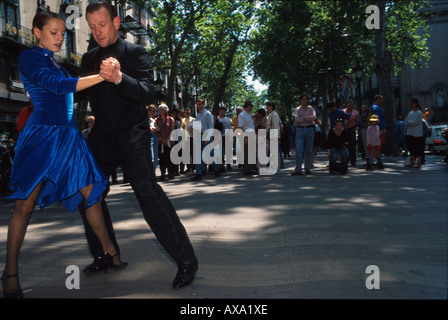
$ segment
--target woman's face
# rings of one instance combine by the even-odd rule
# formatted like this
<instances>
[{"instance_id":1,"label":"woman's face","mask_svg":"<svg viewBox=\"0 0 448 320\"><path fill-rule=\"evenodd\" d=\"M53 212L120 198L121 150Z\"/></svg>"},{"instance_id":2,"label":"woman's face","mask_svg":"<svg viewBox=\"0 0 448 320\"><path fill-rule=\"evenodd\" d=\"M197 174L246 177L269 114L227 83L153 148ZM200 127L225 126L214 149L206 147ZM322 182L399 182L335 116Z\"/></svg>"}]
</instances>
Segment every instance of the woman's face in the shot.
<instances>
[{"instance_id":1,"label":"woman's face","mask_svg":"<svg viewBox=\"0 0 448 320\"><path fill-rule=\"evenodd\" d=\"M53 18L47 21L47 22L41 30L36 27L33 29L35 35L39 40L39 46L53 52L59 52L61 48L64 41L66 30L65 24L63 20L57 18Z\"/></svg>"},{"instance_id":2,"label":"woman's face","mask_svg":"<svg viewBox=\"0 0 448 320\"><path fill-rule=\"evenodd\" d=\"M308 97L306 96L304 96L300 101L301 105L303 106L307 106L309 101Z\"/></svg>"},{"instance_id":3,"label":"woman's face","mask_svg":"<svg viewBox=\"0 0 448 320\"><path fill-rule=\"evenodd\" d=\"M335 129L340 130L344 127L343 126L342 122L339 122L339 121L335 123Z\"/></svg>"},{"instance_id":4,"label":"woman's face","mask_svg":"<svg viewBox=\"0 0 448 320\"><path fill-rule=\"evenodd\" d=\"M418 107L417 103L416 103L412 101L410 102L410 106L413 111L415 111L419 108Z\"/></svg>"}]
</instances>

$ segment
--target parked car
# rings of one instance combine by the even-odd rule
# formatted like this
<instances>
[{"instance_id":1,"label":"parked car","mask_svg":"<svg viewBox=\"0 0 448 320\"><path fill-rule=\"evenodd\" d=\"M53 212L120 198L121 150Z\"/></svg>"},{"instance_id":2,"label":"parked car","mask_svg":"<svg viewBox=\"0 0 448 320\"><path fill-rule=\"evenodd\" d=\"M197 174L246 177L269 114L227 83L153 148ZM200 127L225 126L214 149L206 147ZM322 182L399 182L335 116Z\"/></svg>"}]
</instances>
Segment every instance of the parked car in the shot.
<instances>
[{"instance_id":1,"label":"parked car","mask_svg":"<svg viewBox=\"0 0 448 320\"><path fill-rule=\"evenodd\" d=\"M442 131L442 130L448 126L448 124L442 124L438 125L433 125L429 127L429 131L426 136L426 139L425 144L427 148L430 152L432 154L441 153L441 152L445 153L447 149L447 141L444 136L443 138Z\"/></svg>"}]
</instances>

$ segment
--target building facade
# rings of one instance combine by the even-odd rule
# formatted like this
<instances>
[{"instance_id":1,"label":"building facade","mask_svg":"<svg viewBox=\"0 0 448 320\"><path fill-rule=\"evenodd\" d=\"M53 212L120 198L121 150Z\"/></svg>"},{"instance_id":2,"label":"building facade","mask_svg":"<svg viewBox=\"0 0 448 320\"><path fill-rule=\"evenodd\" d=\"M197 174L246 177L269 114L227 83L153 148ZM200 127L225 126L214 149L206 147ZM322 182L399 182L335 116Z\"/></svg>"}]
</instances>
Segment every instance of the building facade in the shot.
<instances>
[{"instance_id":1,"label":"building facade","mask_svg":"<svg viewBox=\"0 0 448 320\"><path fill-rule=\"evenodd\" d=\"M401 109L404 117L410 110L409 103L412 98L418 99L422 108L428 108L428 121L431 123L448 122L448 1L431 0L431 10L434 14L434 18L429 21L430 31L430 36L427 42L430 54L430 58L428 62L428 66L420 69L412 69L408 67L404 68L401 74L400 97Z\"/></svg>"}]
</instances>

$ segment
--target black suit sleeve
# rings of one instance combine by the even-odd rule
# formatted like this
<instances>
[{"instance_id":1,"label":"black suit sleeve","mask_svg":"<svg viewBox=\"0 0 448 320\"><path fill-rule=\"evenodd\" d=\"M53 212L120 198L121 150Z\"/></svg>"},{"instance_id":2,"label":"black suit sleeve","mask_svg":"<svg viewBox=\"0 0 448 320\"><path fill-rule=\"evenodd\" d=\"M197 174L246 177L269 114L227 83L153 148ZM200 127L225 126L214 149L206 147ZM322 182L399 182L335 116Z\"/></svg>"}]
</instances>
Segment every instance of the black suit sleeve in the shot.
<instances>
[{"instance_id":1,"label":"black suit sleeve","mask_svg":"<svg viewBox=\"0 0 448 320\"><path fill-rule=\"evenodd\" d=\"M143 47L138 47L129 55L128 59L130 59L129 66L126 70L122 70L123 75L121 83L116 88L117 94L128 100L141 105L147 105L153 103L155 98L155 95L153 83L154 79L153 72L153 68L147 52Z\"/></svg>"}]
</instances>

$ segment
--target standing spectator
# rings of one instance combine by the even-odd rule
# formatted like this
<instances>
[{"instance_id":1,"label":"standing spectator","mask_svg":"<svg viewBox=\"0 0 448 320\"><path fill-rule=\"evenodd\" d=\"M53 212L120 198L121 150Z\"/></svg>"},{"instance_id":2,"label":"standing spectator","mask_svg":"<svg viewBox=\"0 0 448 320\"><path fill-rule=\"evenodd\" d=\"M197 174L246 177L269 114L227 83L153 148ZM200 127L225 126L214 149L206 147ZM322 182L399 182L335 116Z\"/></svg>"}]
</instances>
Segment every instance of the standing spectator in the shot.
<instances>
[{"instance_id":1,"label":"standing spectator","mask_svg":"<svg viewBox=\"0 0 448 320\"><path fill-rule=\"evenodd\" d=\"M29 117L31 114L34 108L32 100L30 98L30 104L24 107L20 112L17 119L17 130L19 134L25 126Z\"/></svg>"},{"instance_id":2,"label":"standing spectator","mask_svg":"<svg viewBox=\"0 0 448 320\"><path fill-rule=\"evenodd\" d=\"M83 135L85 139L87 139L94 125L95 121L95 117L91 115L89 116L88 116L86 121L87 123L88 128L84 129L82 132Z\"/></svg>"},{"instance_id":3,"label":"standing spectator","mask_svg":"<svg viewBox=\"0 0 448 320\"><path fill-rule=\"evenodd\" d=\"M314 127L316 118L316 114L314 108L308 104L309 99L307 95L302 95L300 98L301 105L295 109L295 114L294 121L297 127L296 130L296 164L295 169L290 175L302 175L302 165L305 157L305 174L311 174L312 149L314 141Z\"/></svg>"},{"instance_id":4,"label":"standing spectator","mask_svg":"<svg viewBox=\"0 0 448 320\"><path fill-rule=\"evenodd\" d=\"M359 125L360 120L360 116L358 112L354 108L354 103L352 99L347 102L347 108L343 110L345 112L351 115L349 119L345 120L345 129L347 132L349 139L348 152L349 150L349 159L352 166L356 166L357 154L357 149L356 147L357 143L356 138L357 136L356 131Z\"/></svg>"},{"instance_id":5,"label":"standing spectator","mask_svg":"<svg viewBox=\"0 0 448 320\"><path fill-rule=\"evenodd\" d=\"M182 127L185 131L185 139L187 139L186 143L190 143L190 159L188 164L187 165L187 172L191 172L190 173L194 172L193 157L193 152L192 154L193 146L193 123L195 119L195 118L191 116L191 109L187 107L184 111L184 116L186 117L182 119Z\"/></svg>"},{"instance_id":6,"label":"standing spectator","mask_svg":"<svg viewBox=\"0 0 448 320\"><path fill-rule=\"evenodd\" d=\"M369 121L371 116L371 112L367 105L362 105L361 107L360 122L360 126L359 124L361 138L362 142L361 147L362 145L362 156L363 160L366 157L367 149L366 132L369 125Z\"/></svg>"},{"instance_id":7,"label":"standing spectator","mask_svg":"<svg viewBox=\"0 0 448 320\"><path fill-rule=\"evenodd\" d=\"M335 103L333 102L332 102L327 103L327 104L329 123L329 129L333 129L336 121L338 119L344 119L346 120L350 118L350 114L347 113L337 108Z\"/></svg>"},{"instance_id":8,"label":"standing spectator","mask_svg":"<svg viewBox=\"0 0 448 320\"><path fill-rule=\"evenodd\" d=\"M222 133L222 142L221 146L222 146L221 152L222 158L222 165L221 167L223 172L225 161L225 157L229 157L233 159L233 155L226 155L225 152L225 133L227 129L231 130L232 129L232 125L231 120L227 117L226 116L226 108L222 107L220 107L218 113L218 121L222 124L223 128ZM232 170L231 164L227 164L227 170Z\"/></svg>"},{"instance_id":9,"label":"standing spectator","mask_svg":"<svg viewBox=\"0 0 448 320\"><path fill-rule=\"evenodd\" d=\"M370 109L372 114L373 115L377 115L379 122L379 126L381 130L380 139L381 137L381 144L385 144L385 136L387 131L386 128L385 120L383 111L382 107L383 101L384 100L382 95L376 95L374 98L373 103Z\"/></svg>"},{"instance_id":10,"label":"standing spectator","mask_svg":"<svg viewBox=\"0 0 448 320\"><path fill-rule=\"evenodd\" d=\"M159 115L156 120L156 123L159 128L159 132L156 133L158 138L159 146L160 166L161 176L159 177L159 181L164 181L166 172L167 170L169 179L174 179L174 166L170 159L171 143L170 139L171 133L175 128L175 122L173 118L168 115L168 106L163 104L159 106Z\"/></svg>"},{"instance_id":11,"label":"standing spectator","mask_svg":"<svg viewBox=\"0 0 448 320\"><path fill-rule=\"evenodd\" d=\"M283 155L284 159L288 158L289 160L290 156L290 147L291 147L290 143L291 127L289 123L286 119L286 116L282 116L281 119L282 124L283 128L281 138L281 148Z\"/></svg>"},{"instance_id":12,"label":"standing spectator","mask_svg":"<svg viewBox=\"0 0 448 320\"><path fill-rule=\"evenodd\" d=\"M205 108L205 102L203 99L199 99L196 103L198 112L195 121L201 122L201 133L203 133L209 129L214 129L214 118L210 111ZM200 162L196 164L196 171L195 175L191 177L191 180L194 181L202 179L202 175L205 175L207 170L206 169L207 167L202 158L202 153L206 145L213 141L209 132L208 135L204 137L201 137L201 157ZM212 163L212 168L215 178L220 177L220 171L218 166L216 163ZM212 149L212 152L211 156L213 157L214 153ZM196 142L199 143L199 141Z\"/></svg>"},{"instance_id":13,"label":"standing spectator","mask_svg":"<svg viewBox=\"0 0 448 320\"><path fill-rule=\"evenodd\" d=\"M396 156L403 155L407 155L407 152L405 142L405 133L406 125L405 125L401 115L397 115L397 120L394 126L394 135L395 153Z\"/></svg>"},{"instance_id":14,"label":"standing spectator","mask_svg":"<svg viewBox=\"0 0 448 320\"><path fill-rule=\"evenodd\" d=\"M151 104L147 108L148 113L149 125L151 137L150 136L151 142L151 149L152 161L152 165L155 171L158 165L158 156L159 158L158 151L158 139L157 134L160 130L154 118L155 112L155 105Z\"/></svg>"},{"instance_id":15,"label":"standing spectator","mask_svg":"<svg viewBox=\"0 0 448 320\"><path fill-rule=\"evenodd\" d=\"M238 117L240 113L241 113L243 109L239 106L235 109L236 114L234 115L232 123L233 125L233 129L235 130L239 128L238 123ZM234 150L233 154L235 155L237 147L237 142L235 138L233 141ZM238 166L240 169L242 165L240 164L238 164Z\"/></svg>"},{"instance_id":16,"label":"standing spectator","mask_svg":"<svg viewBox=\"0 0 448 320\"><path fill-rule=\"evenodd\" d=\"M238 115L238 123L239 129L243 130L243 132L255 132L255 127L254 122L250 114L253 108L253 105L251 101L246 101L243 107L243 111ZM251 175L256 174L256 164L249 164L249 150L248 140L245 136L244 142L245 146L244 146L244 158L243 171L244 175Z\"/></svg>"},{"instance_id":17,"label":"standing spectator","mask_svg":"<svg viewBox=\"0 0 448 320\"><path fill-rule=\"evenodd\" d=\"M315 167L314 162L316 151L316 147L318 147L321 145L322 135L321 129L320 127L322 124L323 123L319 120L321 119L316 118L315 124L314 126L315 134L313 142L312 154L311 167L312 168L314 168Z\"/></svg>"},{"instance_id":18,"label":"standing spectator","mask_svg":"<svg viewBox=\"0 0 448 320\"><path fill-rule=\"evenodd\" d=\"M170 116L174 119L175 125L174 129L180 129L182 120L179 115L180 112L179 111L177 108L173 108L170 112ZM179 173L180 165L184 165L182 164L176 164L172 163L174 170L174 176L178 176L180 175ZM177 141L170 141L171 147L171 148L179 142ZM179 151L179 156L182 156L182 150ZM170 160L171 162L171 157Z\"/></svg>"},{"instance_id":19,"label":"standing spectator","mask_svg":"<svg viewBox=\"0 0 448 320\"><path fill-rule=\"evenodd\" d=\"M417 99L411 99L410 104L411 110L406 117L404 122L406 126L406 137L405 135L406 144L410 153L410 163L405 166L407 167L420 168L422 164L422 158L424 153L425 143L425 138L423 132L423 116L419 102ZM417 160L417 163L414 162Z\"/></svg>"},{"instance_id":20,"label":"standing spectator","mask_svg":"<svg viewBox=\"0 0 448 320\"><path fill-rule=\"evenodd\" d=\"M347 148L349 144L349 138L348 131L344 128L342 119L337 119L335 123L335 127L329 131L328 135L327 144L327 152L328 158L330 162L329 169L330 173L333 173L334 171L338 171L342 173L346 173L348 165L348 155ZM340 161L340 165L336 165L337 161Z\"/></svg>"},{"instance_id":21,"label":"standing spectator","mask_svg":"<svg viewBox=\"0 0 448 320\"><path fill-rule=\"evenodd\" d=\"M259 159L259 154L258 156L259 148L258 150L260 138L261 139L262 139L259 135L259 130L262 129L266 130L266 121L267 119L266 114L266 110L262 108L256 111L252 118L254 123L255 130L256 136L256 143L257 147L256 160L257 164L256 165L258 169L262 167L260 164ZM269 148L268 142L265 137L266 147L265 153L266 152L270 149ZM267 165L263 165L264 168Z\"/></svg>"},{"instance_id":22,"label":"standing spectator","mask_svg":"<svg viewBox=\"0 0 448 320\"><path fill-rule=\"evenodd\" d=\"M374 156L377 160L377 164L378 168L383 169L384 167L382 163L381 156L381 137L380 139L381 132L380 128L378 124L379 120L377 115L372 115L369 126L366 133L367 145L368 149L367 150L367 170L372 169L372 164L370 156L373 151Z\"/></svg>"},{"instance_id":23,"label":"standing spectator","mask_svg":"<svg viewBox=\"0 0 448 320\"><path fill-rule=\"evenodd\" d=\"M233 127L234 129L238 129L239 128L238 123L238 117L239 115L243 110L239 105L235 110L236 113L234 117L233 118Z\"/></svg>"},{"instance_id":24,"label":"standing spectator","mask_svg":"<svg viewBox=\"0 0 448 320\"><path fill-rule=\"evenodd\" d=\"M282 158L281 139L282 133L281 131L282 127L282 123L279 116L278 115L275 110L275 103L273 102L267 102L266 104L266 108L268 115L266 120L267 138L268 139L270 139L270 134L272 129L274 129L278 131L278 157L277 162L280 166L280 168L284 168L284 159Z\"/></svg>"}]
</instances>

